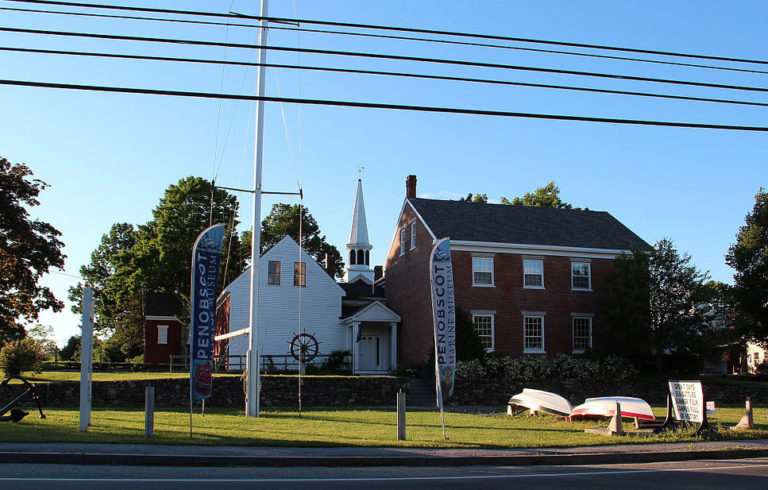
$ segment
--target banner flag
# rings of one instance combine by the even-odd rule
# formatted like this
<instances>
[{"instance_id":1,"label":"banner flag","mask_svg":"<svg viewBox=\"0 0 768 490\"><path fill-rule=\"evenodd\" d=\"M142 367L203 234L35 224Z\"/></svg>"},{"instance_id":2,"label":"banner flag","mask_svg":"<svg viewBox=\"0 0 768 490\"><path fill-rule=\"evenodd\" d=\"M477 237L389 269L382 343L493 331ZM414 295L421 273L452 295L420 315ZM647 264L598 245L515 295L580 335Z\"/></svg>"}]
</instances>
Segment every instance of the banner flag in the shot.
<instances>
[{"instance_id":1,"label":"banner flag","mask_svg":"<svg viewBox=\"0 0 768 490\"><path fill-rule=\"evenodd\" d=\"M215 316L216 301L218 294L218 277L225 224L217 224L206 229L198 237L193 247L192 262L190 306L190 404L209 398L212 392L212 357L214 337L216 325Z\"/></svg>"},{"instance_id":2,"label":"banner flag","mask_svg":"<svg viewBox=\"0 0 768 490\"><path fill-rule=\"evenodd\" d=\"M449 238L443 238L436 243L433 249L430 260L430 270L434 327L435 349L436 387L438 394L438 405L442 410L443 399L450 397L453 393L455 377L456 351L454 288L450 250L450 242Z\"/></svg>"}]
</instances>

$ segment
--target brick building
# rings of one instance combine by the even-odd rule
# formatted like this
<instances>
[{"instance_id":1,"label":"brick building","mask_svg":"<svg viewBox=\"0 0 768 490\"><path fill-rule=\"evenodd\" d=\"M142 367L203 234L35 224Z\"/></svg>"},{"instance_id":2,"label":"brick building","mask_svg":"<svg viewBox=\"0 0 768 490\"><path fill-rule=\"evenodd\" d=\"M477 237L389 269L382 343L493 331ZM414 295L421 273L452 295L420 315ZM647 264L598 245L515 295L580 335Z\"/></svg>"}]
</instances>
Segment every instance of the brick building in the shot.
<instances>
[{"instance_id":1,"label":"brick building","mask_svg":"<svg viewBox=\"0 0 768 490\"><path fill-rule=\"evenodd\" d=\"M426 360L433 345L428 263L433 244L438 238L449 237L451 241L456 305L469 313L486 350L518 356L535 355L579 354L592 347L611 348L601 344L601 333L607 327L596 312L596 299L605 287L606 278L613 270L614 258L635 248L648 249L649 245L607 212L516 206L416 198L416 176L409 176L406 182L406 196L386 262L387 304L402 316L399 332L399 358L403 361L417 362Z\"/></svg>"}]
</instances>

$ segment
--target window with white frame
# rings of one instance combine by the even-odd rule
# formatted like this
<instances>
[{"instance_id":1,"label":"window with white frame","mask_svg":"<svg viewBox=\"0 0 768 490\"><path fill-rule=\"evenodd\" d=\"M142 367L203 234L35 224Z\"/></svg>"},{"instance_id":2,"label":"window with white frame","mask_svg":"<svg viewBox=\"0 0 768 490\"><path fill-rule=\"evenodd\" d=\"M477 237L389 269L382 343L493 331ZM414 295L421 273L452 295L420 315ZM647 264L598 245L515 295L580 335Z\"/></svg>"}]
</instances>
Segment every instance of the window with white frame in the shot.
<instances>
[{"instance_id":1,"label":"window with white frame","mask_svg":"<svg viewBox=\"0 0 768 490\"><path fill-rule=\"evenodd\" d=\"M415 248L416 246L416 223L417 222L413 221L410 224L410 248L411 250Z\"/></svg>"},{"instance_id":2,"label":"window with white frame","mask_svg":"<svg viewBox=\"0 0 768 490\"><path fill-rule=\"evenodd\" d=\"M280 285L281 263L280 261L269 261L268 264L268 282L267 280L268 285Z\"/></svg>"},{"instance_id":3,"label":"window with white frame","mask_svg":"<svg viewBox=\"0 0 768 490\"><path fill-rule=\"evenodd\" d=\"M294 262L294 285L299 286L306 287L306 262Z\"/></svg>"},{"instance_id":4,"label":"window with white frame","mask_svg":"<svg viewBox=\"0 0 768 490\"><path fill-rule=\"evenodd\" d=\"M524 353L545 353L544 334L544 316L534 315L526 315L524 318Z\"/></svg>"},{"instance_id":5,"label":"window with white frame","mask_svg":"<svg viewBox=\"0 0 768 490\"><path fill-rule=\"evenodd\" d=\"M494 282L493 272L494 264L492 257L472 257L473 279L473 286L492 286Z\"/></svg>"},{"instance_id":6,"label":"window with white frame","mask_svg":"<svg viewBox=\"0 0 768 490\"><path fill-rule=\"evenodd\" d=\"M400 230L400 254L401 256L405 254L406 250L406 228L404 225Z\"/></svg>"},{"instance_id":7,"label":"window with white frame","mask_svg":"<svg viewBox=\"0 0 768 490\"><path fill-rule=\"evenodd\" d=\"M484 348L488 352L494 351L494 314L491 312L473 312L472 316L472 320L475 333L477 334Z\"/></svg>"},{"instance_id":8,"label":"window with white frame","mask_svg":"<svg viewBox=\"0 0 768 490\"><path fill-rule=\"evenodd\" d=\"M571 262L571 273L572 289L577 290L591 290L591 268L589 262L573 261L575 262Z\"/></svg>"},{"instance_id":9,"label":"window with white frame","mask_svg":"<svg viewBox=\"0 0 768 490\"><path fill-rule=\"evenodd\" d=\"M168 344L168 330L169 326L167 325L158 325L157 328L157 343L160 344Z\"/></svg>"},{"instance_id":10,"label":"window with white frame","mask_svg":"<svg viewBox=\"0 0 768 490\"><path fill-rule=\"evenodd\" d=\"M524 275L524 287L529 288L544 288L543 273L543 260L537 259L528 259L523 261Z\"/></svg>"},{"instance_id":11,"label":"window with white frame","mask_svg":"<svg viewBox=\"0 0 768 490\"><path fill-rule=\"evenodd\" d=\"M583 353L592 347L592 318L587 316L572 316L573 353Z\"/></svg>"}]
</instances>

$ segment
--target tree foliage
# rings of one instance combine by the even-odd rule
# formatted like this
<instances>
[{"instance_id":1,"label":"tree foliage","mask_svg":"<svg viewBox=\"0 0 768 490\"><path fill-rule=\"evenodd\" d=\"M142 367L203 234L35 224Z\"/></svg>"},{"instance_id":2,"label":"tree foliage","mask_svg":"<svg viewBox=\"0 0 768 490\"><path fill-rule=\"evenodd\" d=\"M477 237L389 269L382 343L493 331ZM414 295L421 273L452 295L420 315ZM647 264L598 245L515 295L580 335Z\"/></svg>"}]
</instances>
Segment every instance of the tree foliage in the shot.
<instances>
[{"instance_id":1,"label":"tree foliage","mask_svg":"<svg viewBox=\"0 0 768 490\"><path fill-rule=\"evenodd\" d=\"M768 195L762 187L755 197L755 203L751 212L745 218L745 224L740 228L736 238L736 243L731 246L726 257L727 264L735 270L732 294L735 305L735 316L738 332L747 337L768 346Z\"/></svg>"},{"instance_id":2,"label":"tree foliage","mask_svg":"<svg viewBox=\"0 0 768 490\"><path fill-rule=\"evenodd\" d=\"M533 193L527 193L522 197L514 197L511 201L504 197L501 198L501 203L509 205L522 206L545 207L564 209L572 209L572 205L565 202L560 198L560 189L555 185L554 181L550 181L547 185L536 189Z\"/></svg>"},{"instance_id":3,"label":"tree foliage","mask_svg":"<svg viewBox=\"0 0 768 490\"><path fill-rule=\"evenodd\" d=\"M106 345L109 361L121 361L143 353L144 295L149 292L168 292L183 300L189 297L191 257L192 248L198 235L212 223L226 223L225 236L220 282L226 284L242 273L247 256L242 253L239 238L233 231L237 225L237 202L234 196L220 189L214 189L210 181L197 177L187 177L168 187L153 212L153 220L137 227L127 223L114 224L91 255L91 262L81 268L81 275L94 291L96 320L95 329L111 336ZM75 304L75 309L78 313L84 288L82 283L70 289L70 298Z\"/></svg>"},{"instance_id":4,"label":"tree foliage","mask_svg":"<svg viewBox=\"0 0 768 490\"><path fill-rule=\"evenodd\" d=\"M23 322L37 320L40 311L48 309L60 311L64 304L56 298L50 289L39 284L40 278L52 268L63 268L65 256L62 252L63 243L57 238L62 234L49 223L31 219L27 208L39 205L38 196L48 185L40 179L32 179L33 172L24 164L12 164L6 159L0 157L0 342L24 338L25 334Z\"/></svg>"},{"instance_id":5,"label":"tree foliage","mask_svg":"<svg viewBox=\"0 0 768 490\"><path fill-rule=\"evenodd\" d=\"M466 361L474 359L482 359L486 353L481 340L474 328L470 314L458 306L455 311L456 341L456 353L458 361Z\"/></svg>"},{"instance_id":6,"label":"tree foliage","mask_svg":"<svg viewBox=\"0 0 768 490\"><path fill-rule=\"evenodd\" d=\"M647 252L636 250L630 255L620 257L615 260L615 273L610 277L606 295L602 299L601 310L608 323L612 350L637 362L643 362L652 357L658 361L667 356L702 359L711 356L714 345L712 341L716 329L706 314L711 310L712 290L704 285L708 278L707 273L698 271L687 254L680 254L668 238L655 243L653 250Z\"/></svg>"},{"instance_id":7,"label":"tree foliage","mask_svg":"<svg viewBox=\"0 0 768 490\"><path fill-rule=\"evenodd\" d=\"M339 278L343 275L344 263L339 250L334 246L328 243L325 236L321 234L319 226L314 218L307 209L296 204L292 205L277 202L272 208L268 216L262 221L261 238L261 250L262 254L275 245L287 235L294 239L318 263L323 264L327 253L329 266L327 269L332 271L332 275ZM301 214L301 240L299 240L299 218Z\"/></svg>"},{"instance_id":8,"label":"tree foliage","mask_svg":"<svg viewBox=\"0 0 768 490\"><path fill-rule=\"evenodd\" d=\"M482 203L487 203L488 199L487 194L474 194L470 193L464 198L460 198L459 201L465 202Z\"/></svg>"}]
</instances>

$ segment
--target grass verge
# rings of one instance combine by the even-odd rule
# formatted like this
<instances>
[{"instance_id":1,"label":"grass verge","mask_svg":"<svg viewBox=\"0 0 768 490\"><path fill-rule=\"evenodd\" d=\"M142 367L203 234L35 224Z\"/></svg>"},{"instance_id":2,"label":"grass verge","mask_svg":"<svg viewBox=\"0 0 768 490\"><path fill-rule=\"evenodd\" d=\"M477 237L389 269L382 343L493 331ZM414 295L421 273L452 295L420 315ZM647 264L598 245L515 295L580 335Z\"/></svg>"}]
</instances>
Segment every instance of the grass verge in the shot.
<instances>
[{"instance_id":1,"label":"grass verge","mask_svg":"<svg viewBox=\"0 0 768 490\"><path fill-rule=\"evenodd\" d=\"M443 440L438 412L414 410L407 413L407 441L396 442L396 412L392 409L348 410L312 409L299 414L294 411L271 410L263 412L260 418L246 418L240 409L209 409L203 418L199 412L193 415L193 437L189 433L190 412L182 410L162 410L155 413L155 439L144 439L144 413L141 409L94 410L91 425L86 433L78 432L78 411L71 409L48 409L46 419L39 419L33 412L19 423L0 422L0 442L131 443L315 447L345 446L465 448L525 448L587 446L624 443L685 442L700 440L689 430L655 436L631 435L624 437L605 437L583 432L586 427L607 426L600 422L568 422L548 416L535 417L521 416L510 418L501 413L445 413L448 440ZM721 440L768 438L768 416L763 409L755 412L756 431L719 431L706 437ZM718 406L718 414L710 420L714 426L735 425L743 413L743 408ZM624 423L625 430L633 430L631 423Z\"/></svg>"}]
</instances>

